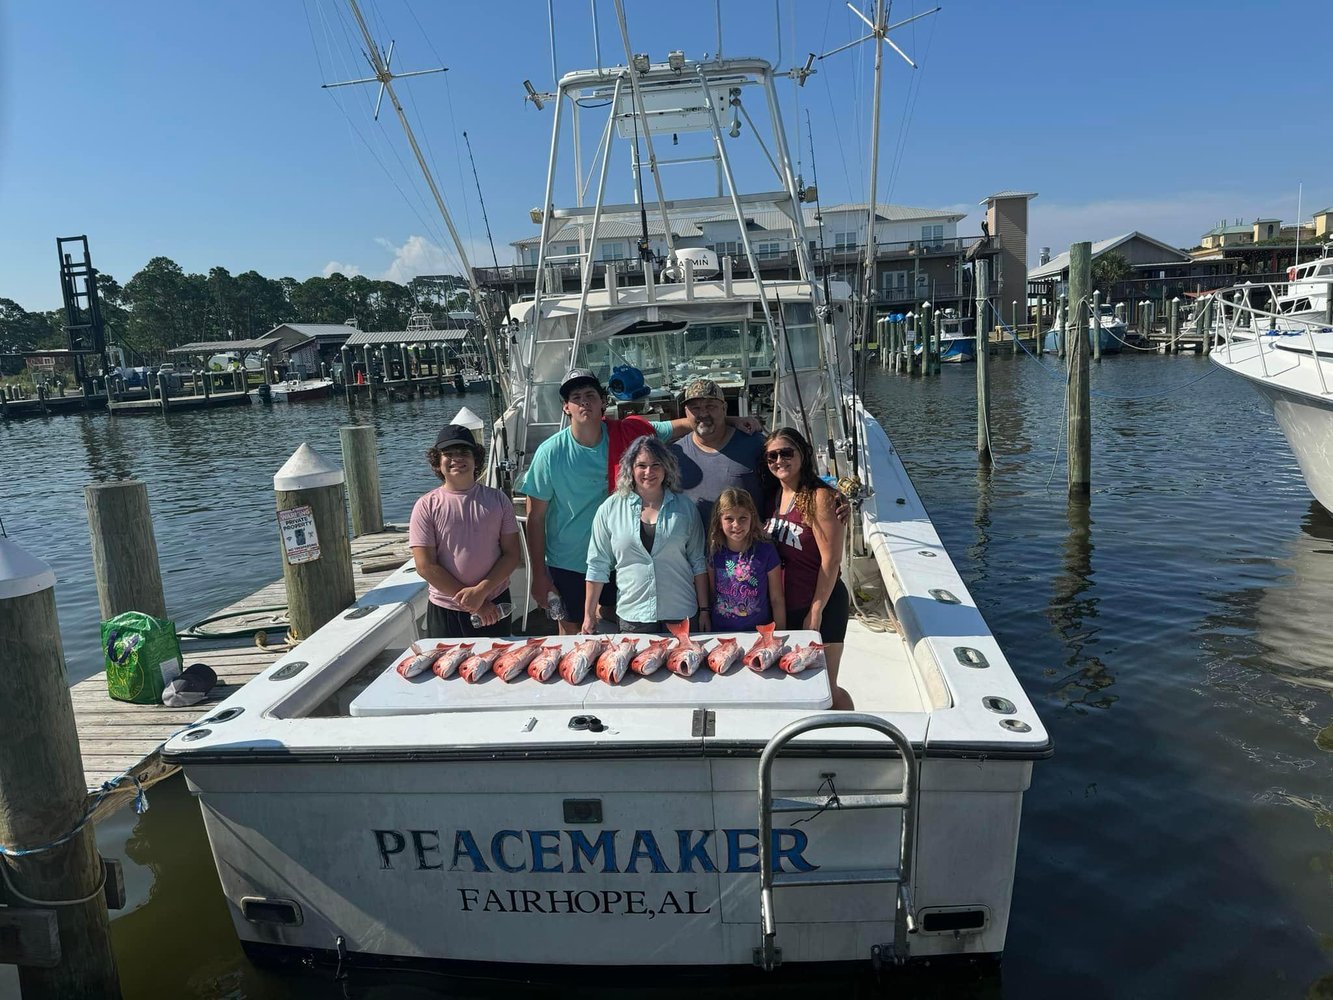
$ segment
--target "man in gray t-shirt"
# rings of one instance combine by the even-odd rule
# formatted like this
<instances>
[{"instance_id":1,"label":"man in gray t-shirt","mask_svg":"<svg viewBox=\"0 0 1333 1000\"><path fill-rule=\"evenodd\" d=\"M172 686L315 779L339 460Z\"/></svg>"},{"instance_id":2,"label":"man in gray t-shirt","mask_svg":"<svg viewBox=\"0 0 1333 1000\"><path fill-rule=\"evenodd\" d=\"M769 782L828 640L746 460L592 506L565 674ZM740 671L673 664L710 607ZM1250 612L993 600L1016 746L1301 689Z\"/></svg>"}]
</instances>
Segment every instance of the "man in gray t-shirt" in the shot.
<instances>
[{"instance_id":1,"label":"man in gray t-shirt","mask_svg":"<svg viewBox=\"0 0 1333 1000\"><path fill-rule=\"evenodd\" d=\"M762 518L765 514L764 496L756 470L761 456L764 438L762 433L751 434L727 425L725 396L715 381L697 378L686 386L683 402L693 431L672 444L680 465L682 491L695 501L706 530L709 526L713 506L722 492L729 488L743 488L751 493Z\"/></svg>"}]
</instances>

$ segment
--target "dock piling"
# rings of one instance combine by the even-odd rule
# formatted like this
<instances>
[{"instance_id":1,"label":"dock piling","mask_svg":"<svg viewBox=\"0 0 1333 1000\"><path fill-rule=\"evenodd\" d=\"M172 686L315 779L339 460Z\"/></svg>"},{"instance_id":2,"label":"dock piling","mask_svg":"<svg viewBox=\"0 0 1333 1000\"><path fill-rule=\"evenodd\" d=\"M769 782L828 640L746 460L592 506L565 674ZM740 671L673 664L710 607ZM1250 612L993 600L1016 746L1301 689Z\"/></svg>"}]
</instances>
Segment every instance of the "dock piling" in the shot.
<instances>
[{"instance_id":1,"label":"dock piling","mask_svg":"<svg viewBox=\"0 0 1333 1000\"><path fill-rule=\"evenodd\" d=\"M1090 495L1090 461L1091 441L1088 315L1089 291L1091 284L1091 242L1073 243L1070 249L1069 300L1065 315L1064 338L1069 356L1069 389L1067 395L1068 494L1073 499L1087 499Z\"/></svg>"},{"instance_id":2,"label":"dock piling","mask_svg":"<svg viewBox=\"0 0 1333 1000\"><path fill-rule=\"evenodd\" d=\"M987 313L988 264L985 259L978 259L974 264L976 275L975 321L977 385L977 448L979 460L987 464L992 461L988 424L990 411L988 369L989 362L988 337L982 332L986 329Z\"/></svg>"},{"instance_id":3,"label":"dock piling","mask_svg":"<svg viewBox=\"0 0 1333 1000\"><path fill-rule=\"evenodd\" d=\"M85 486L85 495L94 571L102 620L106 620L127 611L135 611L161 618L166 617L165 599L146 486L139 480L122 480Z\"/></svg>"},{"instance_id":4,"label":"dock piling","mask_svg":"<svg viewBox=\"0 0 1333 1000\"><path fill-rule=\"evenodd\" d=\"M0 537L0 657L5 665L5 697L0 699L0 840L9 854L0 857L0 898L8 904L0 908L0 961L18 964L20 989L25 1000L52 1000L69 997L118 998L121 992L110 940L103 868L91 824L82 825L86 792L73 706L68 686L54 594L55 576L50 567L24 552L12 539Z\"/></svg>"},{"instance_id":5,"label":"dock piling","mask_svg":"<svg viewBox=\"0 0 1333 1000\"><path fill-rule=\"evenodd\" d=\"M1171 353L1178 354L1180 350L1180 344L1179 339L1180 333L1179 298L1171 298L1169 305L1168 321L1169 329L1169 340L1171 347Z\"/></svg>"},{"instance_id":6,"label":"dock piling","mask_svg":"<svg viewBox=\"0 0 1333 1000\"><path fill-rule=\"evenodd\" d=\"M384 527L378 469L376 432L374 426L342 426L339 431L343 463L346 476L347 494L351 515L352 533L354 537L382 531Z\"/></svg>"},{"instance_id":7,"label":"dock piling","mask_svg":"<svg viewBox=\"0 0 1333 1000\"><path fill-rule=\"evenodd\" d=\"M1090 338L1094 360L1100 362L1102 358L1101 341L1101 324L1100 320L1101 292L1098 290L1093 292L1091 317L1089 329L1090 333Z\"/></svg>"},{"instance_id":8,"label":"dock piling","mask_svg":"<svg viewBox=\"0 0 1333 1000\"><path fill-rule=\"evenodd\" d=\"M302 444L274 477L279 532L283 554L283 572L288 601L289 633L294 640L308 637L356 600L343 494L344 474L306 444Z\"/></svg>"}]
</instances>

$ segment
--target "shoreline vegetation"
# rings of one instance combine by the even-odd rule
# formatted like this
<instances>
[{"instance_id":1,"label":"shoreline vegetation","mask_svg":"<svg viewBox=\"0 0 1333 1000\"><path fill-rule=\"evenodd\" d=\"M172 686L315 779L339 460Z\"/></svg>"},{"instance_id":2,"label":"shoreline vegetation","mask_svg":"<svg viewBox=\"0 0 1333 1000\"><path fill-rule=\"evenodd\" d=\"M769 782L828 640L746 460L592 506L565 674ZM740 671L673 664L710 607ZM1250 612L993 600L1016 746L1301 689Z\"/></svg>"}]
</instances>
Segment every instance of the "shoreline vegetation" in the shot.
<instances>
[{"instance_id":1,"label":"shoreline vegetation","mask_svg":"<svg viewBox=\"0 0 1333 1000\"><path fill-rule=\"evenodd\" d=\"M464 279L453 275L418 276L406 284L337 272L300 281L290 277L268 278L251 269L235 276L222 266L211 267L206 274L188 273L167 256L154 257L123 285L107 272L97 274L107 344L117 344L138 356L155 356L182 344L200 341L258 338L284 322L341 323L351 319L363 330L404 330L412 312L470 308L470 299ZM67 347L64 308L31 312L12 299L0 297L0 377L20 375L26 364L20 353Z\"/></svg>"}]
</instances>

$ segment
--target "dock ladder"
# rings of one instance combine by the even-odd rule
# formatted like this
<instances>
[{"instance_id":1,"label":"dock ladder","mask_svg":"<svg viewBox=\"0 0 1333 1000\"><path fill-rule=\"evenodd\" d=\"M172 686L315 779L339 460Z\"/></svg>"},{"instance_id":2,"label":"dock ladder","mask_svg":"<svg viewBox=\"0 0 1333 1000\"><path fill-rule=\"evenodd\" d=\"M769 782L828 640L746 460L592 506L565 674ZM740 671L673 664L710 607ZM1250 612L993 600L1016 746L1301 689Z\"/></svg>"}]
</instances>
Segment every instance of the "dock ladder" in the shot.
<instances>
[{"instance_id":1,"label":"dock ladder","mask_svg":"<svg viewBox=\"0 0 1333 1000\"><path fill-rule=\"evenodd\" d=\"M781 952L776 946L777 921L773 892L775 888L869 884L898 884L893 951L895 961L904 961L908 954L907 935L917 929L912 907L911 876L915 823L919 799L917 763L911 744L897 727L879 717L862 713L841 713L806 717L787 725L770 739L760 757L758 777L759 851L761 890L761 945L755 949L754 962L768 972L781 962ZM894 793L773 798L772 767L783 748L796 737L812 731L837 728L867 728L891 738L905 766L901 792ZM777 813L818 811L826 809L901 809L902 826L897 867L823 872L774 872L773 814Z\"/></svg>"}]
</instances>

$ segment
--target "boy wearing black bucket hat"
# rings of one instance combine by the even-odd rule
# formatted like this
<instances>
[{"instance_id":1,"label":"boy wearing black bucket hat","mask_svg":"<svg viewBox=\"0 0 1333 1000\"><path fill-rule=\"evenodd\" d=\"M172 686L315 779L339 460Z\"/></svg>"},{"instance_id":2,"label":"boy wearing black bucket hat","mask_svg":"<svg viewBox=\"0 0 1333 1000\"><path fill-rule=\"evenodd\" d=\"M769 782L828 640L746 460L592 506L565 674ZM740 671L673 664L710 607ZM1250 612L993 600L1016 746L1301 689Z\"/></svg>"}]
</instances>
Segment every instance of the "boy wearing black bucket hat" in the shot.
<instances>
[{"instance_id":1,"label":"boy wearing black bucket hat","mask_svg":"<svg viewBox=\"0 0 1333 1000\"><path fill-rule=\"evenodd\" d=\"M441 485L416 501L410 521L409 542L417 571L429 585L426 634L431 637L499 636L512 633L511 622L500 613L500 605L510 604L509 579L521 558L518 528L511 501L503 492L476 481L485 454L468 428L451 423L442 428L426 456ZM482 621L480 627L471 623L474 615Z\"/></svg>"}]
</instances>

